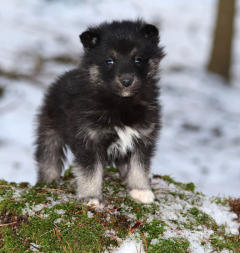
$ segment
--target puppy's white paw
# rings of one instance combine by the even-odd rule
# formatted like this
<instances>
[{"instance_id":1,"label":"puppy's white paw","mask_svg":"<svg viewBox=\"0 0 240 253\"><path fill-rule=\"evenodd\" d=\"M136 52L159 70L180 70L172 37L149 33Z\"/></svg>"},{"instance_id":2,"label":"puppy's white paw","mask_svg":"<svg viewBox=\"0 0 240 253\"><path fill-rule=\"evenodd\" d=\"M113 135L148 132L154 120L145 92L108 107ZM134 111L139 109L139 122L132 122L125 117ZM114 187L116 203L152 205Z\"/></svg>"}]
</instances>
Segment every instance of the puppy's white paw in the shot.
<instances>
[{"instance_id":1,"label":"puppy's white paw","mask_svg":"<svg viewBox=\"0 0 240 253\"><path fill-rule=\"evenodd\" d=\"M153 202L154 200L154 195L152 191L150 190L146 190L134 189L129 192L130 195L133 199L142 203L148 204Z\"/></svg>"},{"instance_id":2,"label":"puppy's white paw","mask_svg":"<svg viewBox=\"0 0 240 253\"><path fill-rule=\"evenodd\" d=\"M100 202L99 199L95 198L92 198L88 200L87 203L88 206L93 206L98 209L103 209L104 207L103 203Z\"/></svg>"}]
</instances>

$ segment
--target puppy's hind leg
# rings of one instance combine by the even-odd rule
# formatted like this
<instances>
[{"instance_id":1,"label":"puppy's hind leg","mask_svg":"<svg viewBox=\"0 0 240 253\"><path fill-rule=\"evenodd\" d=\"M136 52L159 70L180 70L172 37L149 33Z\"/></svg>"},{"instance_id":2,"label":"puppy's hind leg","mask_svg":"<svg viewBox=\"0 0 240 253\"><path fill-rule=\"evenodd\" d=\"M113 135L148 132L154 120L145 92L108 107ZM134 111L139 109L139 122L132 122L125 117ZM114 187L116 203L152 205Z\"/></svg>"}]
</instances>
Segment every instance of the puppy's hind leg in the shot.
<instances>
[{"instance_id":1,"label":"puppy's hind leg","mask_svg":"<svg viewBox=\"0 0 240 253\"><path fill-rule=\"evenodd\" d=\"M54 129L40 129L38 133L38 137L37 137L35 157L38 165L38 182L45 183L51 183L53 182L58 183L60 179L64 161L65 157L65 153L64 152L65 146L61 138Z\"/></svg>"}]
</instances>

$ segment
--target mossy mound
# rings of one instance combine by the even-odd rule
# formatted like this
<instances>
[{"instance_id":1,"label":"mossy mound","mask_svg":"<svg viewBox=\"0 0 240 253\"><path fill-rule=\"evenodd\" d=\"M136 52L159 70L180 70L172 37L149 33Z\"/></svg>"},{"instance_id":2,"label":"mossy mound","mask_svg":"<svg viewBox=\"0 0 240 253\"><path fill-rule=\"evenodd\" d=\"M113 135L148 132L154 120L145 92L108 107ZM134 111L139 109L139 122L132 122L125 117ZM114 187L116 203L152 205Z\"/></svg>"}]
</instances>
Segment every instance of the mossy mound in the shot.
<instances>
[{"instance_id":1,"label":"mossy mound","mask_svg":"<svg viewBox=\"0 0 240 253\"><path fill-rule=\"evenodd\" d=\"M171 177L155 175L152 180L152 187L157 198L153 204L145 205L134 202L129 197L114 168L107 168L106 172L105 181L103 190L106 202L105 208L101 211L77 202L74 193L74 188L71 171L67 170L60 186L48 185L39 185L32 187L25 183L18 184L14 183L9 183L3 180L0 181L0 252L30 252L34 251L45 252L111 252L118 248L127 238L135 241L143 248L139 250L151 253L159 252L170 253L194 252L195 248L201 247L206 252L220 252L225 249L225 252L239 252L240 246L239 235L232 232L229 224L218 224L213 217L201 210L201 206L208 202L222 209L225 213L231 215L227 202L218 198L210 199L199 193L194 193L194 184L184 184L176 182Z\"/></svg>"}]
</instances>

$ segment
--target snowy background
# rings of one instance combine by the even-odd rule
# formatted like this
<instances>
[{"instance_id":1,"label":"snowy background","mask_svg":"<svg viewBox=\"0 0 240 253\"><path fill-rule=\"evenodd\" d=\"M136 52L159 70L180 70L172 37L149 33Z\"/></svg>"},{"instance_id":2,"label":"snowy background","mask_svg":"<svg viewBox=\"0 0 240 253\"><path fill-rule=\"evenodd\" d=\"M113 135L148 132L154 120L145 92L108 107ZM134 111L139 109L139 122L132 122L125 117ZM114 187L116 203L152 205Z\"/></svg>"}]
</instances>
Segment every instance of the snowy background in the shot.
<instances>
[{"instance_id":1,"label":"snowy background","mask_svg":"<svg viewBox=\"0 0 240 253\"><path fill-rule=\"evenodd\" d=\"M161 32L161 43L165 48L167 55L161 65L161 80L162 94L161 99L163 106L163 127L152 169L153 173L166 174L173 176L176 180L186 182L192 181L196 184L199 190L209 195L240 196L240 41L240 4L238 4L234 44L234 55L232 73L233 79L231 88L227 87L219 77L206 72L205 67L207 63L211 47L212 34L214 26L216 6L216 0L203 0L199 1L181 0L156 1L152 0L123 0L119 1L103 0L59 1L55 0L1 0L0 17L0 87L4 88L3 97L0 98L0 177L10 181L27 181L33 184L36 182L36 167L33 160L34 120L38 107L41 103L44 91L47 87L59 74L76 66L82 50L78 35L85 30L88 25L97 24L102 21L117 19L134 19L140 17L158 26Z\"/></svg>"}]
</instances>

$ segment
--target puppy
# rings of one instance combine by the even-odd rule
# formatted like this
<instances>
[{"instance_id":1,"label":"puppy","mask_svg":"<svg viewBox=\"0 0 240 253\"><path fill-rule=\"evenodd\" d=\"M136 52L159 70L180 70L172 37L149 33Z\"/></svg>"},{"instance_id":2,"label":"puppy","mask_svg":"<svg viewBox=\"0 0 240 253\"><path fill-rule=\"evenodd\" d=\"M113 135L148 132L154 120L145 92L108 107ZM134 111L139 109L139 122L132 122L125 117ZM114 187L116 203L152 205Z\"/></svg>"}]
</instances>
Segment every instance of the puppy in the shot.
<instances>
[{"instance_id":1,"label":"puppy","mask_svg":"<svg viewBox=\"0 0 240 253\"><path fill-rule=\"evenodd\" d=\"M46 93L45 98L38 117L38 123L35 158L38 165L38 181L44 183L59 182L65 157L65 149L69 147L75 158L73 169L77 184L77 195L80 200L86 200L91 204L100 206L103 200L102 192L103 170L106 165L113 164L118 168L120 175L125 181L131 197L138 202L151 203L154 199L154 195L151 190L148 176L150 167L151 158L153 154L160 125L160 119L159 90L157 86L157 74L160 61L164 55L162 48L158 46L159 40L158 28L139 20L134 22L128 21L105 23L95 27L91 27L79 36L84 48L84 53L79 67L66 73L50 86Z\"/></svg>"}]
</instances>

